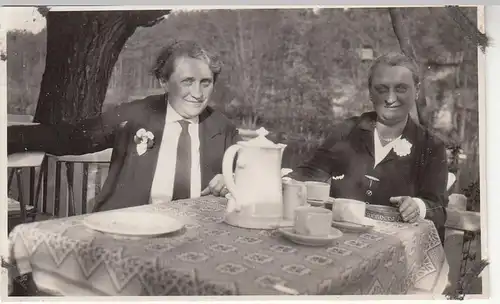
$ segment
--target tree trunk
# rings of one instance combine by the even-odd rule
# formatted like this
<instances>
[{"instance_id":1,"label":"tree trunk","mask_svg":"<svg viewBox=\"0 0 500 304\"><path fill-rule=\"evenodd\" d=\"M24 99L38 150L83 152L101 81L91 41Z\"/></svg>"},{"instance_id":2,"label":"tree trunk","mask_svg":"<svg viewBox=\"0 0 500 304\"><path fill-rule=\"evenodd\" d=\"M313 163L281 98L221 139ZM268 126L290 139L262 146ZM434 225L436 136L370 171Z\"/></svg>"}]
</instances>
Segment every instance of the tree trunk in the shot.
<instances>
[{"instance_id":1,"label":"tree trunk","mask_svg":"<svg viewBox=\"0 0 500 304\"><path fill-rule=\"evenodd\" d=\"M47 46L46 65L42 80L34 121L46 124L54 124L62 122L73 123L100 113L114 65L125 43L138 26L150 26L155 24L161 17L170 11L74 11L70 12L49 12L46 17L47 21Z\"/></svg>"},{"instance_id":2,"label":"tree trunk","mask_svg":"<svg viewBox=\"0 0 500 304\"><path fill-rule=\"evenodd\" d=\"M398 40L401 50L406 56L414 60L418 64L419 62L416 55L411 39L409 32L404 21L404 18L400 8L389 8L389 11L393 28L396 36ZM426 125L428 121L427 116L426 107L425 88L423 82L423 74L421 71L420 80L421 78L420 91L418 97L416 101L416 106L411 114L414 119L422 125Z\"/></svg>"}]
</instances>

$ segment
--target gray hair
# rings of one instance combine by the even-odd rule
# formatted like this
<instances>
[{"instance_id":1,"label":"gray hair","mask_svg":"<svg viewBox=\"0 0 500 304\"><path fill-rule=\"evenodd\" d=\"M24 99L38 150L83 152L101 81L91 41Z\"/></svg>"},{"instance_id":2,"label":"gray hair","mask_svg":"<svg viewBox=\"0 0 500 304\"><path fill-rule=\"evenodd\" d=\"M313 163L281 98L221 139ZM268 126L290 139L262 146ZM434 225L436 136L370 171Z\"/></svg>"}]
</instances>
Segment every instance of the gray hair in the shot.
<instances>
[{"instance_id":1,"label":"gray hair","mask_svg":"<svg viewBox=\"0 0 500 304\"><path fill-rule=\"evenodd\" d=\"M376 58L369 70L368 84L369 88L371 85L374 72L378 66L382 65L395 66L400 66L409 69L412 73L413 78L415 86L418 87L420 84L421 79L420 78L419 68L416 62L412 59L405 55L401 53L395 52L390 52Z\"/></svg>"},{"instance_id":2,"label":"gray hair","mask_svg":"<svg viewBox=\"0 0 500 304\"><path fill-rule=\"evenodd\" d=\"M181 40L179 41L175 41L162 49L159 54L152 70L153 75L159 80L168 80L173 72L175 60L180 57L188 57L202 60L208 64L213 74L214 82L222 69L222 63L216 55L211 53L202 47L196 42L189 40Z\"/></svg>"}]
</instances>

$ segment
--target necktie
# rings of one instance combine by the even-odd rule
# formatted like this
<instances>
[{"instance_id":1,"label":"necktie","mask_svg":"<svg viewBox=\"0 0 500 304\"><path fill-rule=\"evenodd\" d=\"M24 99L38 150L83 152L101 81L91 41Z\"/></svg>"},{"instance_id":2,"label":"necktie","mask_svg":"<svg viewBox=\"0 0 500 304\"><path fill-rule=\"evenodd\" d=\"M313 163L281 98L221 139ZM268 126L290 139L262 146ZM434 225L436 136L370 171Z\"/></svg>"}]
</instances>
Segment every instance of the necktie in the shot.
<instances>
[{"instance_id":1,"label":"necktie","mask_svg":"<svg viewBox=\"0 0 500 304\"><path fill-rule=\"evenodd\" d=\"M182 129L179 137L177 151L177 159L175 173L173 193L173 200L190 198L191 176L191 139L188 131L189 121L180 120L179 123Z\"/></svg>"}]
</instances>

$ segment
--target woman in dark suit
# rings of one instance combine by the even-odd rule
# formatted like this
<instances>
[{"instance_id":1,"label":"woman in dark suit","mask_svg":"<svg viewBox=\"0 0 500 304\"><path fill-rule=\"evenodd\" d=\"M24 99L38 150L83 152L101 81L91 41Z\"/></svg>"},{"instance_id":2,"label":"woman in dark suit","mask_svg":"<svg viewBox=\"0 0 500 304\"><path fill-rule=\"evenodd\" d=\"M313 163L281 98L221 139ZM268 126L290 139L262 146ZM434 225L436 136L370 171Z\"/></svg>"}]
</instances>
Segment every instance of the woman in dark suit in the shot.
<instances>
[{"instance_id":1,"label":"woman in dark suit","mask_svg":"<svg viewBox=\"0 0 500 304\"><path fill-rule=\"evenodd\" d=\"M417 65L410 58L398 53L389 53L376 59L370 71L368 83L370 98L375 110L346 120L335 126L325 141L315 152L312 158L293 172L290 177L300 180L331 181L330 196L340 198L352 198L372 204L397 206L405 222L415 222L419 217L429 219L434 222L442 242L444 238L444 225L446 218L445 208L447 204L446 187L448 170L445 146L443 142L411 119L409 114L417 99L420 82Z\"/></svg>"}]
</instances>

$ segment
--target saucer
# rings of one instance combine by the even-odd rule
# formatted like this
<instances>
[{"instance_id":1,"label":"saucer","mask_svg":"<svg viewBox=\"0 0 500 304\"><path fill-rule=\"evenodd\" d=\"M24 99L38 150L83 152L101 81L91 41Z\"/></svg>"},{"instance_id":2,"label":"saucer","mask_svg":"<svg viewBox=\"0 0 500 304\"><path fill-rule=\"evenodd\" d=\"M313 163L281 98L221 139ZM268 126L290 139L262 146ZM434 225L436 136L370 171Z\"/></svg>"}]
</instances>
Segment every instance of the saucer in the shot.
<instances>
[{"instance_id":1,"label":"saucer","mask_svg":"<svg viewBox=\"0 0 500 304\"><path fill-rule=\"evenodd\" d=\"M309 246L322 246L330 244L333 240L338 238L342 236L343 234L341 231L335 228L331 228L330 234L324 237L312 236L308 236L296 234L293 227L287 227L283 228L279 228L278 231L285 237L291 241L297 244Z\"/></svg>"},{"instance_id":2,"label":"saucer","mask_svg":"<svg viewBox=\"0 0 500 304\"><path fill-rule=\"evenodd\" d=\"M315 207L323 207L325 205L326 201L322 200L312 199L307 199L307 203L312 206Z\"/></svg>"},{"instance_id":3,"label":"saucer","mask_svg":"<svg viewBox=\"0 0 500 304\"><path fill-rule=\"evenodd\" d=\"M364 232L373 229L375 222L373 219L368 218L364 218L364 224L359 224L355 223L347 222L332 221L332 226L333 226L340 229L352 232Z\"/></svg>"}]
</instances>

